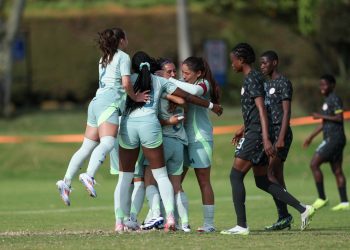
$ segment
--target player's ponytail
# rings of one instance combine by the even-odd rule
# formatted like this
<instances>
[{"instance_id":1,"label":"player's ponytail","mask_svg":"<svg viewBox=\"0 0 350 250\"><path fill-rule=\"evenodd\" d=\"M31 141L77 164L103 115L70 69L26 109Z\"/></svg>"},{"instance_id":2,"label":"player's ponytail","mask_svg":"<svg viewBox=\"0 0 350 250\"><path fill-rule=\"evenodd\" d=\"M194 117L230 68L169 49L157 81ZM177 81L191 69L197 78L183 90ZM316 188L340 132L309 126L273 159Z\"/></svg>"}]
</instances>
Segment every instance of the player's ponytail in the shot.
<instances>
[{"instance_id":1,"label":"player's ponytail","mask_svg":"<svg viewBox=\"0 0 350 250\"><path fill-rule=\"evenodd\" d=\"M138 76L133 86L134 91L135 93L139 92L143 92L148 90L151 91L152 89L152 79L151 72L157 71L157 65L154 59L144 52L140 51L136 52L132 58L132 68L135 73L138 73ZM134 110L138 108L142 107L146 104L143 102L134 102L128 95L126 102L126 106L125 110L126 114L130 114Z\"/></svg>"},{"instance_id":2,"label":"player's ponytail","mask_svg":"<svg viewBox=\"0 0 350 250\"><path fill-rule=\"evenodd\" d=\"M110 29L107 29L103 31L98 33L99 37L98 42L99 47L102 53L102 58L101 63L103 68L105 68L112 60L115 53L117 53L117 52L119 45L121 39L125 39L125 33L122 29L118 28L114 28Z\"/></svg>"}]
</instances>

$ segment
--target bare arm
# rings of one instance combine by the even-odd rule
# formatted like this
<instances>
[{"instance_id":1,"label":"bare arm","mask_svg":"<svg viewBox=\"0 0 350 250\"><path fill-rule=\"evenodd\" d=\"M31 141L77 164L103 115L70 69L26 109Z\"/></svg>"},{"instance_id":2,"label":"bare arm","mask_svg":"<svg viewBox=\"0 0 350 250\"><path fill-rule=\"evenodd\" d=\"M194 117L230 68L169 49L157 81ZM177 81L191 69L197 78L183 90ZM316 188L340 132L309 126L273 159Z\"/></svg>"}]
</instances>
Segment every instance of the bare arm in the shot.
<instances>
[{"instance_id":1,"label":"bare arm","mask_svg":"<svg viewBox=\"0 0 350 250\"><path fill-rule=\"evenodd\" d=\"M164 126L171 125L175 125L181 122L182 122L183 119L179 119L180 115L181 114L177 114L170 117L170 118L165 120L161 119L159 119L161 125Z\"/></svg>"},{"instance_id":2,"label":"bare arm","mask_svg":"<svg viewBox=\"0 0 350 250\"><path fill-rule=\"evenodd\" d=\"M167 94L166 97L166 99L175 103L179 105L185 105L186 102L185 101L182 97L177 96L169 94Z\"/></svg>"},{"instance_id":3,"label":"bare arm","mask_svg":"<svg viewBox=\"0 0 350 250\"><path fill-rule=\"evenodd\" d=\"M259 114L262 130L262 135L263 139L264 149L266 153L269 157L273 157L275 153L272 146L271 142L269 138L268 124L267 113L264 105L264 101L263 97L256 97L255 100L255 104L259 112Z\"/></svg>"},{"instance_id":4,"label":"bare arm","mask_svg":"<svg viewBox=\"0 0 350 250\"><path fill-rule=\"evenodd\" d=\"M317 113L313 113L313 118L316 119L320 119L332 121L337 122L342 122L343 120L343 112L338 114L332 115L324 115Z\"/></svg>"},{"instance_id":5,"label":"bare arm","mask_svg":"<svg viewBox=\"0 0 350 250\"><path fill-rule=\"evenodd\" d=\"M231 144L236 145L237 145L239 141L243 136L245 127L243 125L241 128L236 131L232 139Z\"/></svg>"},{"instance_id":6,"label":"bare arm","mask_svg":"<svg viewBox=\"0 0 350 250\"><path fill-rule=\"evenodd\" d=\"M322 131L323 125L322 123L318 125L314 130L306 139L304 142L303 147L306 148L310 145L313 139Z\"/></svg>"},{"instance_id":7,"label":"bare arm","mask_svg":"<svg viewBox=\"0 0 350 250\"><path fill-rule=\"evenodd\" d=\"M287 131L290 122L291 110L291 104L290 100L283 100L282 102L283 114L281 127L279 135L276 143L275 146L277 150L284 148L284 141Z\"/></svg>"},{"instance_id":8,"label":"bare arm","mask_svg":"<svg viewBox=\"0 0 350 250\"><path fill-rule=\"evenodd\" d=\"M175 88L177 89L171 94L184 98L185 100L185 101L193 104L207 108L209 107L210 102L206 100L190 94L184 91L179 88ZM223 110L222 106L217 104L214 104L212 109L211 110L215 113L220 116L222 114Z\"/></svg>"},{"instance_id":9,"label":"bare arm","mask_svg":"<svg viewBox=\"0 0 350 250\"><path fill-rule=\"evenodd\" d=\"M133 89L133 84L132 86L131 80L129 75L124 75L126 76L122 76L122 85L125 91L130 98L136 102L146 102L149 98L149 91L145 91L141 93L135 93Z\"/></svg>"}]
</instances>

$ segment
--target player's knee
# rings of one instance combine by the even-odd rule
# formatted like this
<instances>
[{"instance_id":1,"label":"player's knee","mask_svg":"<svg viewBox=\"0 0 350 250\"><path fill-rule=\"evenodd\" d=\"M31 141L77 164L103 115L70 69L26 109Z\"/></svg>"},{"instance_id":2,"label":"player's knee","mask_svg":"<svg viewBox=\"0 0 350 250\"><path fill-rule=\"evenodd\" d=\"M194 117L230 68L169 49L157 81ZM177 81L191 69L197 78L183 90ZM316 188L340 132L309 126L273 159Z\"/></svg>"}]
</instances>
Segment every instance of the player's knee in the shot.
<instances>
[{"instance_id":1,"label":"player's knee","mask_svg":"<svg viewBox=\"0 0 350 250\"><path fill-rule=\"evenodd\" d=\"M90 155L95 148L99 143L96 141L86 138L84 138L83 143L80 148L79 151L79 153L85 156L86 156Z\"/></svg>"},{"instance_id":2,"label":"player's knee","mask_svg":"<svg viewBox=\"0 0 350 250\"><path fill-rule=\"evenodd\" d=\"M243 182L244 177L244 173L243 173L239 171L234 168L231 169L230 177L231 185L236 182Z\"/></svg>"},{"instance_id":3,"label":"player's knee","mask_svg":"<svg viewBox=\"0 0 350 250\"><path fill-rule=\"evenodd\" d=\"M101 143L104 147L106 151L106 152L110 152L113 148L115 144L115 137L111 136L105 136L100 139L100 145Z\"/></svg>"},{"instance_id":4,"label":"player's knee","mask_svg":"<svg viewBox=\"0 0 350 250\"><path fill-rule=\"evenodd\" d=\"M254 176L256 185L258 188L264 190L264 191L268 191L268 189L271 183L268 179L267 176Z\"/></svg>"}]
</instances>

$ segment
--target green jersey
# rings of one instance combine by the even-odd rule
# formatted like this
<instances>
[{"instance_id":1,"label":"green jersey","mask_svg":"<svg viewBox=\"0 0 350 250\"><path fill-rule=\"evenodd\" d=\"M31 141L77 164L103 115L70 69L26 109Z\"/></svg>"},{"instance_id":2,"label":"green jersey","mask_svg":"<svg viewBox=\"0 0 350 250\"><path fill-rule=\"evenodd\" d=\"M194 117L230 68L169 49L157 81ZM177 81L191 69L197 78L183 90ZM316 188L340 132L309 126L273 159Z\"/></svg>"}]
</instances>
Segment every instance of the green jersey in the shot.
<instances>
[{"instance_id":1,"label":"green jersey","mask_svg":"<svg viewBox=\"0 0 350 250\"><path fill-rule=\"evenodd\" d=\"M208 108L201 107L193 104L188 104L188 110L186 116L185 123L185 127L186 133L188 137L188 142L191 143L205 141L213 141L213 129L212 124L209 117L209 112ZM210 101L210 85L208 81L204 79L200 79L193 83L202 87L204 91L203 95L200 98Z\"/></svg>"},{"instance_id":2,"label":"green jersey","mask_svg":"<svg viewBox=\"0 0 350 250\"><path fill-rule=\"evenodd\" d=\"M183 123L183 121L182 121L175 125L167 125L162 127L162 130L163 136L175 138L179 139L183 144L187 145L188 141L187 137ZM160 101L158 117L162 120L166 120L170 118L172 116L177 114L182 115L184 115L184 109L179 106L177 106L174 112L169 112L169 101L163 97Z\"/></svg>"},{"instance_id":3,"label":"green jersey","mask_svg":"<svg viewBox=\"0 0 350 250\"><path fill-rule=\"evenodd\" d=\"M112 60L106 67L102 67L101 62L102 58L100 59L99 66L99 88L96 93L97 97L104 94L107 91L115 91L115 97L118 102L125 102L125 91L122 85L122 76L130 75L130 68L131 64L129 55L119 49L114 55Z\"/></svg>"}]
</instances>

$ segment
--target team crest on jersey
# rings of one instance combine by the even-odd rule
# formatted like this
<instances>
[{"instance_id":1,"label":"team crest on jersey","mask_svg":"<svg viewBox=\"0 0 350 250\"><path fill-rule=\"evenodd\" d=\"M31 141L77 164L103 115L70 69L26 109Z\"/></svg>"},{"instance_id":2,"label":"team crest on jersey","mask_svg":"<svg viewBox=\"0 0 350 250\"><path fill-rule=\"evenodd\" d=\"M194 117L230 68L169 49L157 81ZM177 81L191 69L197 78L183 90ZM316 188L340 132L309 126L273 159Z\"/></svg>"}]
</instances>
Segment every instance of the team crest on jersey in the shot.
<instances>
[{"instance_id":1,"label":"team crest on jersey","mask_svg":"<svg viewBox=\"0 0 350 250\"><path fill-rule=\"evenodd\" d=\"M241 89L241 95L243 95L245 91L243 86Z\"/></svg>"},{"instance_id":2,"label":"team crest on jersey","mask_svg":"<svg viewBox=\"0 0 350 250\"><path fill-rule=\"evenodd\" d=\"M271 95L275 93L275 88L271 88L269 91L270 96Z\"/></svg>"},{"instance_id":3,"label":"team crest on jersey","mask_svg":"<svg viewBox=\"0 0 350 250\"><path fill-rule=\"evenodd\" d=\"M327 103L324 103L322 107L322 110L325 111L329 108L328 107Z\"/></svg>"}]
</instances>

